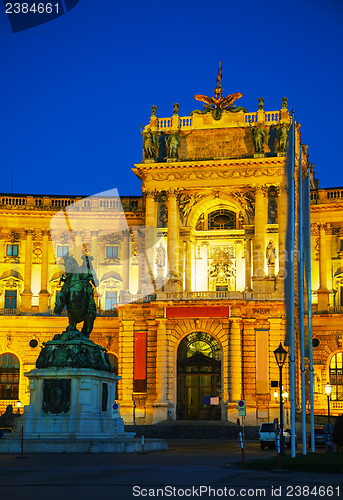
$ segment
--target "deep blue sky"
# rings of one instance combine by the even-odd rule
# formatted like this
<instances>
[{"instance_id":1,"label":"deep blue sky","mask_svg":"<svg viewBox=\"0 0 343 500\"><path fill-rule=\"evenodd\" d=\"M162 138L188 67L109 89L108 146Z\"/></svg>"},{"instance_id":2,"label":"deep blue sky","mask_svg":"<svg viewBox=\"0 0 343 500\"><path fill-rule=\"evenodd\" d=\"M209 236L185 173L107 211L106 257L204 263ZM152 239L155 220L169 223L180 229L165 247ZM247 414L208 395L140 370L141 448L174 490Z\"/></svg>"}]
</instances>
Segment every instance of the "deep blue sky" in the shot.
<instances>
[{"instance_id":1,"label":"deep blue sky","mask_svg":"<svg viewBox=\"0 0 343 500\"><path fill-rule=\"evenodd\" d=\"M13 34L2 3L0 7L1 106L0 125L1 192L9 192L11 188L11 169L14 173L14 192L25 193L78 194L90 195L116 187L121 195L141 195L141 184L131 171L133 164L142 161L140 123L148 123L152 104L158 105L157 116L172 116L173 103L179 102L181 117L202 105L193 99L194 93L213 95L218 69L218 61L222 60L224 96L237 91L244 93L239 103L251 112L257 110L259 97L265 97L265 110L280 110L282 96L288 97L288 108L296 110L296 118L302 125L303 142L309 145L309 153L322 187L343 186L342 144L343 140L342 56L343 52L343 2L339 0L289 0L283 3L272 0L218 0L214 2L179 0L168 2L156 1L80 0L74 9L60 18L35 28Z\"/></svg>"}]
</instances>

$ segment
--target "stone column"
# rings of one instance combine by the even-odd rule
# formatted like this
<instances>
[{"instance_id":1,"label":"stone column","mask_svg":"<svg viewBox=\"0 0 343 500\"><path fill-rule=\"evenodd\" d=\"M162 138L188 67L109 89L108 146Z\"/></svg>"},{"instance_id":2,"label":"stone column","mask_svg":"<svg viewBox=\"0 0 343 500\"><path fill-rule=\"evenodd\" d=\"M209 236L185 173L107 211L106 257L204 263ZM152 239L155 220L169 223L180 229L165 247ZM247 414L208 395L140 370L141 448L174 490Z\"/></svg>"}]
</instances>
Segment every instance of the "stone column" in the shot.
<instances>
[{"instance_id":1,"label":"stone column","mask_svg":"<svg viewBox=\"0 0 343 500\"><path fill-rule=\"evenodd\" d=\"M101 276L99 276L98 269L98 254L99 250L98 243L98 232L96 231L91 231L91 255L93 259L92 261L92 265L94 270L96 274L97 279L100 280ZM99 301L98 286L94 291L94 298L97 308L98 310L99 308Z\"/></svg>"},{"instance_id":2,"label":"stone column","mask_svg":"<svg viewBox=\"0 0 343 500\"><path fill-rule=\"evenodd\" d=\"M167 398L169 382L168 363L169 350L168 352L167 331L166 329L167 325L167 319L158 319L157 334L156 357L156 389L157 397L155 402L153 405L153 423L163 421L168 419L168 409L171 405Z\"/></svg>"},{"instance_id":3,"label":"stone column","mask_svg":"<svg viewBox=\"0 0 343 500\"><path fill-rule=\"evenodd\" d=\"M82 264L82 260L81 257L83 254L82 236L80 231L77 231L75 236L74 247L74 257L80 266Z\"/></svg>"},{"instance_id":4,"label":"stone column","mask_svg":"<svg viewBox=\"0 0 343 500\"><path fill-rule=\"evenodd\" d=\"M249 235L246 236L245 255L245 291L251 291L251 269L252 265L251 254L251 245L252 241Z\"/></svg>"},{"instance_id":5,"label":"stone column","mask_svg":"<svg viewBox=\"0 0 343 500\"><path fill-rule=\"evenodd\" d=\"M48 252L49 239L50 231L43 230L42 233L42 248L41 271L41 289L39 293L39 313L48 313L48 301L49 297L48 288L48 265L49 261Z\"/></svg>"},{"instance_id":6,"label":"stone column","mask_svg":"<svg viewBox=\"0 0 343 500\"><path fill-rule=\"evenodd\" d=\"M21 295L22 301L21 308L23 312L31 312L32 294L31 288L32 268L32 230L26 230L25 258L24 279L24 290Z\"/></svg>"},{"instance_id":7,"label":"stone column","mask_svg":"<svg viewBox=\"0 0 343 500\"><path fill-rule=\"evenodd\" d=\"M155 235L157 224L156 216L156 212L155 191L145 191L146 198L146 202L145 207L146 211L145 216L145 254L146 270L145 274L149 274L152 279L154 275L155 257Z\"/></svg>"},{"instance_id":8,"label":"stone column","mask_svg":"<svg viewBox=\"0 0 343 500\"><path fill-rule=\"evenodd\" d=\"M126 423L133 423L133 389L134 367L134 327L135 319L126 319L128 320L121 319L119 339L119 363L118 370L121 377L118 386L118 392L120 403L121 415Z\"/></svg>"},{"instance_id":9,"label":"stone column","mask_svg":"<svg viewBox=\"0 0 343 500\"><path fill-rule=\"evenodd\" d=\"M255 190L255 227L253 255L253 276L252 280L253 284L253 290L256 292L266 292L264 284L260 281L265 277L264 264L265 266L265 235L266 213L267 213L266 206L266 188L263 186L258 186Z\"/></svg>"},{"instance_id":10,"label":"stone column","mask_svg":"<svg viewBox=\"0 0 343 500\"><path fill-rule=\"evenodd\" d=\"M4 234L0 234L0 263L2 263L4 262L5 254L5 242L4 240L5 236Z\"/></svg>"},{"instance_id":11,"label":"stone column","mask_svg":"<svg viewBox=\"0 0 343 500\"><path fill-rule=\"evenodd\" d=\"M168 254L169 266L170 274L171 278L178 278L179 271L178 267L179 263L179 250L178 246L179 242L178 227L179 216L178 209L176 194L176 190L169 190L168 195Z\"/></svg>"},{"instance_id":12,"label":"stone column","mask_svg":"<svg viewBox=\"0 0 343 500\"><path fill-rule=\"evenodd\" d=\"M186 251L185 268L186 266L185 273L185 285L186 291L192 291L192 259L194 250L194 246L192 242L188 240L186 242Z\"/></svg>"},{"instance_id":13,"label":"stone column","mask_svg":"<svg viewBox=\"0 0 343 500\"><path fill-rule=\"evenodd\" d=\"M318 300L318 311L327 311L329 304L329 291L327 287L327 262L326 239L325 231L327 226L324 224L318 224L319 232L319 289L317 290Z\"/></svg>"},{"instance_id":14,"label":"stone column","mask_svg":"<svg viewBox=\"0 0 343 500\"><path fill-rule=\"evenodd\" d=\"M130 231L129 230L125 231L124 230L123 252L123 287L124 293L130 290Z\"/></svg>"},{"instance_id":15,"label":"stone column","mask_svg":"<svg viewBox=\"0 0 343 500\"><path fill-rule=\"evenodd\" d=\"M142 293L142 281L144 273L145 257L145 247L144 238L145 236L142 231L137 231L135 240L136 246L138 253L138 288L137 293L140 294Z\"/></svg>"}]
</instances>

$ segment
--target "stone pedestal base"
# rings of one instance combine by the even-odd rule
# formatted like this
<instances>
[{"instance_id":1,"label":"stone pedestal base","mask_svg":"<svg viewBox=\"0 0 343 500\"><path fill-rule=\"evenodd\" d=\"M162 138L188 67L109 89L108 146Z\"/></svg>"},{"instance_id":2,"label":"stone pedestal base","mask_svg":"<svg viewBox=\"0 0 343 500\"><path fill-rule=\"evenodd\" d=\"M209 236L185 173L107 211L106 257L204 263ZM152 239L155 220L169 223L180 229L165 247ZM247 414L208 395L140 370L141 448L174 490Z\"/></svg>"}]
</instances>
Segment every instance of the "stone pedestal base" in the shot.
<instances>
[{"instance_id":1,"label":"stone pedestal base","mask_svg":"<svg viewBox=\"0 0 343 500\"><path fill-rule=\"evenodd\" d=\"M323 290L319 289L318 291L317 289L318 303L318 312L325 312L328 310L329 304L329 291L327 290Z\"/></svg>"},{"instance_id":2,"label":"stone pedestal base","mask_svg":"<svg viewBox=\"0 0 343 500\"><path fill-rule=\"evenodd\" d=\"M22 301L21 308L23 312L31 312L32 299L32 295L34 295L30 292L26 292L24 291L21 295Z\"/></svg>"},{"instance_id":3,"label":"stone pedestal base","mask_svg":"<svg viewBox=\"0 0 343 500\"><path fill-rule=\"evenodd\" d=\"M42 291L40 292L39 293L39 312L42 313L47 313L49 309L48 310L49 294L50 293Z\"/></svg>"},{"instance_id":4,"label":"stone pedestal base","mask_svg":"<svg viewBox=\"0 0 343 500\"><path fill-rule=\"evenodd\" d=\"M276 288L275 283L275 277L268 276L268 277L264 276L266 277L252 277L253 292L258 293L272 293L274 292Z\"/></svg>"},{"instance_id":5,"label":"stone pedestal base","mask_svg":"<svg viewBox=\"0 0 343 500\"><path fill-rule=\"evenodd\" d=\"M164 291L168 293L177 293L181 291L181 280L176 276L171 276L164 286Z\"/></svg>"},{"instance_id":6,"label":"stone pedestal base","mask_svg":"<svg viewBox=\"0 0 343 500\"><path fill-rule=\"evenodd\" d=\"M114 411L112 407L115 401L116 384L120 377L108 372L85 368L46 368L42 369L36 369L24 374L29 378L30 404L24 407L24 411L20 423L24 428L25 439L33 439L37 438L50 439L62 438L81 439L109 438L125 436L133 437L132 433L127 435L124 431L124 423L118 412Z\"/></svg>"},{"instance_id":7,"label":"stone pedestal base","mask_svg":"<svg viewBox=\"0 0 343 500\"><path fill-rule=\"evenodd\" d=\"M157 401L153 404L153 423L155 423L162 422L167 420L171 420L173 415L173 409L172 405L168 402L162 401L161 402Z\"/></svg>"}]
</instances>

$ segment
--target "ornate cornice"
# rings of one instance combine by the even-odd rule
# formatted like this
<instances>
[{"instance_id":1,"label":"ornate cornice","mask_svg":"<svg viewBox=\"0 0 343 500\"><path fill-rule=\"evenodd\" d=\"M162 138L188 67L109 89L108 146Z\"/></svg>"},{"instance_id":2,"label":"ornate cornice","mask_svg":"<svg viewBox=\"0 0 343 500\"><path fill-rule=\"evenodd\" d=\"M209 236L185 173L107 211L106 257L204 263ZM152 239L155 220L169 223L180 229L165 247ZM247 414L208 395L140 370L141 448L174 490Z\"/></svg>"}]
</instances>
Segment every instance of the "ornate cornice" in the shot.
<instances>
[{"instance_id":1,"label":"ornate cornice","mask_svg":"<svg viewBox=\"0 0 343 500\"><path fill-rule=\"evenodd\" d=\"M200 171L194 170L186 172L152 172L147 174L145 178L146 181L157 181L161 182L170 181L183 181L200 179L201 180L208 180L236 178L260 177L265 176L269 177L282 175L282 169L261 168L250 168L239 170L212 171L206 170Z\"/></svg>"}]
</instances>

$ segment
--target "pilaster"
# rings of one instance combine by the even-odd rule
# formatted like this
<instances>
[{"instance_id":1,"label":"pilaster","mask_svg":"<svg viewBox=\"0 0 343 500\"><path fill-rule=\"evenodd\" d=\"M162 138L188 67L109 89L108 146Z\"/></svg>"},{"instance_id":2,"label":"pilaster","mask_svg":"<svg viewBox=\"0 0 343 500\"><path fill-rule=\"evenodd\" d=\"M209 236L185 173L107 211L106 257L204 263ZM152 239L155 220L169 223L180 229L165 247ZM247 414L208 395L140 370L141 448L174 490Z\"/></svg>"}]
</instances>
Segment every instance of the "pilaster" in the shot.
<instances>
[{"instance_id":1,"label":"pilaster","mask_svg":"<svg viewBox=\"0 0 343 500\"><path fill-rule=\"evenodd\" d=\"M118 391L120 402L121 414L125 422L129 423L133 423L133 402L132 398L133 392L134 362L134 327L135 319L122 319L120 324L119 345L119 374L121 378L118 385Z\"/></svg>"},{"instance_id":2,"label":"pilaster","mask_svg":"<svg viewBox=\"0 0 343 500\"><path fill-rule=\"evenodd\" d=\"M39 293L39 313L48 313L48 303L49 295L47 287L48 285L48 261L49 263L48 255L48 251L49 239L50 231L42 231L42 248L41 271L41 289Z\"/></svg>"},{"instance_id":3,"label":"pilaster","mask_svg":"<svg viewBox=\"0 0 343 500\"><path fill-rule=\"evenodd\" d=\"M169 383L168 362L169 354L167 342L167 319L159 319L157 327L157 337L156 360L156 388L157 398L153 406L153 422L163 421L168 419L168 409L172 406L167 396L168 392Z\"/></svg>"},{"instance_id":4,"label":"pilaster","mask_svg":"<svg viewBox=\"0 0 343 500\"><path fill-rule=\"evenodd\" d=\"M25 257L24 280L24 290L21 295L22 301L21 308L23 312L31 312L32 292L31 288L32 270L32 230L26 230Z\"/></svg>"},{"instance_id":5,"label":"pilaster","mask_svg":"<svg viewBox=\"0 0 343 500\"><path fill-rule=\"evenodd\" d=\"M329 291L327 287L327 262L326 239L325 231L327 226L324 224L319 224L318 229L319 227L319 289L317 290L318 302L318 311L324 312L328 310L329 304Z\"/></svg>"}]
</instances>

